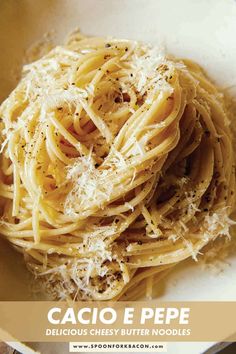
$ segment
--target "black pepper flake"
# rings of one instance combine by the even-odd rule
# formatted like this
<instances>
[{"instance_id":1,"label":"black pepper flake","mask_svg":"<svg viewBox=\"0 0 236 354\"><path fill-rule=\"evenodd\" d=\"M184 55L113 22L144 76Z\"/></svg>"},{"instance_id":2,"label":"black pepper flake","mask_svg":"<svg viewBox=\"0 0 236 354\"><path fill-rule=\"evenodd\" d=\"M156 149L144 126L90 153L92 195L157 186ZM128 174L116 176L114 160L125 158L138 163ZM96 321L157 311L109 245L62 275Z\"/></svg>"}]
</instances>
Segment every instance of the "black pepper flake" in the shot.
<instances>
[{"instance_id":1,"label":"black pepper flake","mask_svg":"<svg viewBox=\"0 0 236 354\"><path fill-rule=\"evenodd\" d=\"M142 245L144 243L140 240L139 239L137 243L139 244L137 245Z\"/></svg>"},{"instance_id":2,"label":"black pepper flake","mask_svg":"<svg viewBox=\"0 0 236 354\"><path fill-rule=\"evenodd\" d=\"M115 97L114 102L117 103L121 103L121 101L122 101L120 96L116 96L118 97Z\"/></svg>"},{"instance_id":3,"label":"black pepper flake","mask_svg":"<svg viewBox=\"0 0 236 354\"><path fill-rule=\"evenodd\" d=\"M106 48L110 48L111 46L111 44L110 43L106 43L105 46Z\"/></svg>"},{"instance_id":4,"label":"black pepper flake","mask_svg":"<svg viewBox=\"0 0 236 354\"><path fill-rule=\"evenodd\" d=\"M125 49L126 53L128 51L128 47L126 47Z\"/></svg>"},{"instance_id":5,"label":"black pepper flake","mask_svg":"<svg viewBox=\"0 0 236 354\"><path fill-rule=\"evenodd\" d=\"M206 195L205 198L205 199L208 204L211 200L211 199L210 195Z\"/></svg>"},{"instance_id":6,"label":"black pepper flake","mask_svg":"<svg viewBox=\"0 0 236 354\"><path fill-rule=\"evenodd\" d=\"M114 273L114 276L117 278L115 279L119 281L122 277L122 272L118 271Z\"/></svg>"},{"instance_id":7,"label":"black pepper flake","mask_svg":"<svg viewBox=\"0 0 236 354\"><path fill-rule=\"evenodd\" d=\"M123 98L123 101L126 102L130 102L130 97L128 93L124 93L122 94Z\"/></svg>"},{"instance_id":8,"label":"black pepper flake","mask_svg":"<svg viewBox=\"0 0 236 354\"><path fill-rule=\"evenodd\" d=\"M208 208L204 208L203 210L204 212L208 212L209 211Z\"/></svg>"},{"instance_id":9,"label":"black pepper flake","mask_svg":"<svg viewBox=\"0 0 236 354\"><path fill-rule=\"evenodd\" d=\"M218 178L220 177L220 172L218 171L214 173L213 177L217 179Z\"/></svg>"}]
</instances>

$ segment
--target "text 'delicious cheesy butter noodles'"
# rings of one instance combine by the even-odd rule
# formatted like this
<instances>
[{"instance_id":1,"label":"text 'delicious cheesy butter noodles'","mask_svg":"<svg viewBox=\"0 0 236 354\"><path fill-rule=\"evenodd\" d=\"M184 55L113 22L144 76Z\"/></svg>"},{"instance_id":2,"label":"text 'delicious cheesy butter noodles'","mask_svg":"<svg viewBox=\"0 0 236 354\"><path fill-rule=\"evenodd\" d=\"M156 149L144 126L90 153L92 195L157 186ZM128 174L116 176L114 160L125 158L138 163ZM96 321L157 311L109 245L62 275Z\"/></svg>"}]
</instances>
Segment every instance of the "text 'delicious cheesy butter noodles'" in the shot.
<instances>
[{"instance_id":1,"label":"text 'delicious cheesy butter noodles'","mask_svg":"<svg viewBox=\"0 0 236 354\"><path fill-rule=\"evenodd\" d=\"M1 211L0 232L12 245L24 254L28 267L54 298L93 299L99 300L116 299L134 299L144 294L151 297L153 285L177 263L189 257L197 258L203 247L218 236L229 235L230 215L234 202L235 176L230 128L223 96L207 78L199 66L189 61L166 57L155 48L134 41L83 37L79 34L73 34L65 46L58 46L39 60L23 67L23 77L16 88L0 107L1 123L1 157L0 180Z\"/></svg>"}]
</instances>

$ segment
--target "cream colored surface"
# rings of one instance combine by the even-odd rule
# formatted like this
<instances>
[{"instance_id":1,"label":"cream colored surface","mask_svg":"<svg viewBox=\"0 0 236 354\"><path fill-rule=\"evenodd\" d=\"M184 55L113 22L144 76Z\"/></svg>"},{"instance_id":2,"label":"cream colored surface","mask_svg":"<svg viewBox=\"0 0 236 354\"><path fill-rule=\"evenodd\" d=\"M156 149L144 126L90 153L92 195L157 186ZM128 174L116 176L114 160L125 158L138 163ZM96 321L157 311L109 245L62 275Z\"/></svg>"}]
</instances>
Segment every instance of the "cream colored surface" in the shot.
<instances>
[{"instance_id":1,"label":"cream colored surface","mask_svg":"<svg viewBox=\"0 0 236 354\"><path fill-rule=\"evenodd\" d=\"M24 0L19 1L9 0L2 0L0 4L0 41L1 45L0 68L0 99L4 99L16 83L15 73L19 70L25 50L45 33L51 31L58 43L69 32L78 26L85 34L108 35L137 39L165 45L168 51L178 56L187 57L195 60L207 70L210 75L221 87L230 87L236 84L236 68L235 64L236 50L235 34L236 30L236 2L232 0L171 0L131 0L127 1L105 0L40 0L36 1ZM165 280L163 287L160 291L160 299L171 300L236 300L236 285L233 279L236 268L236 258L229 260L230 265L223 272L216 276L209 272L202 272L197 265L191 265L192 270L184 265ZM20 256L6 246L1 244L0 269L1 273L0 282L0 300L8 298L7 293L20 299L25 298L29 295L25 268L20 260ZM200 353L211 344L189 344L180 347L170 343L168 353ZM236 86L230 91L236 94ZM14 258L8 255L14 253ZM43 353L47 354L49 351L44 350ZM7 292L3 291L7 286ZM15 265L14 269L10 266Z\"/></svg>"}]
</instances>

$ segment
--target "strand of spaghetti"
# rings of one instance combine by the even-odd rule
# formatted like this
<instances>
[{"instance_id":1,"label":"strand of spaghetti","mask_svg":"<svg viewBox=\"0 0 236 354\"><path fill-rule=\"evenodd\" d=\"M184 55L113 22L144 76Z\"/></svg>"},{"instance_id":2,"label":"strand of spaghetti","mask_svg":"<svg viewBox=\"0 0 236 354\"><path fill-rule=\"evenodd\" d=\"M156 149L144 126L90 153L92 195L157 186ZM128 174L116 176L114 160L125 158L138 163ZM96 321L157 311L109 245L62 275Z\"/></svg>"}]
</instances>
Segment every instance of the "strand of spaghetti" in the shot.
<instances>
[{"instance_id":1,"label":"strand of spaghetti","mask_svg":"<svg viewBox=\"0 0 236 354\"><path fill-rule=\"evenodd\" d=\"M89 150L82 144L70 134L56 118L55 115L51 115L50 117L50 121L53 123L54 127L58 129L59 133L72 145L78 150L81 156L88 156L89 154Z\"/></svg>"},{"instance_id":2,"label":"strand of spaghetti","mask_svg":"<svg viewBox=\"0 0 236 354\"><path fill-rule=\"evenodd\" d=\"M21 230L29 227L29 225L30 227L32 223L32 219L31 217L24 220L17 224L13 224L6 222L2 223L2 225L5 225L10 229L14 230L15 233L15 231L19 231Z\"/></svg>"},{"instance_id":3,"label":"strand of spaghetti","mask_svg":"<svg viewBox=\"0 0 236 354\"><path fill-rule=\"evenodd\" d=\"M165 269L169 269L170 266L168 265L164 265L166 266L154 267L150 268L146 270L141 270L143 271L137 274L135 273L137 272L136 270L132 270L132 275L129 283L124 287L122 291L114 300L117 300L123 296L130 288L133 289L135 288L137 284L139 284L143 280L150 276L153 276L159 273L164 271Z\"/></svg>"},{"instance_id":4,"label":"strand of spaghetti","mask_svg":"<svg viewBox=\"0 0 236 354\"><path fill-rule=\"evenodd\" d=\"M40 195L39 192L35 199L33 206L32 215L32 224L34 240L36 244L39 244L40 242L40 238L39 221L39 209Z\"/></svg>"},{"instance_id":5,"label":"strand of spaghetti","mask_svg":"<svg viewBox=\"0 0 236 354\"><path fill-rule=\"evenodd\" d=\"M113 137L112 134L109 129L105 123L86 103L82 100L80 100L80 102L83 108L93 122L94 124L99 130L101 134L101 135L105 137L108 144L109 142L109 144L113 141Z\"/></svg>"},{"instance_id":6,"label":"strand of spaghetti","mask_svg":"<svg viewBox=\"0 0 236 354\"><path fill-rule=\"evenodd\" d=\"M40 239L48 238L48 237L52 236L56 236L68 234L78 229L81 225L81 223L73 223L73 224L59 228L53 229L40 229L39 234L40 232ZM19 224L15 225L11 225L16 229L9 232L7 228L1 227L0 226L0 230L2 234L9 237L13 237L22 238L22 237L27 238L32 238L34 235L34 230L23 230L21 231L19 227L17 227ZM21 223L21 228L30 225L29 219L26 223ZM18 231L17 235L16 236L16 231Z\"/></svg>"},{"instance_id":7,"label":"strand of spaghetti","mask_svg":"<svg viewBox=\"0 0 236 354\"><path fill-rule=\"evenodd\" d=\"M139 298L143 296L145 293L145 283L143 284L139 284L139 286L137 287L135 287L130 290L128 290L128 292L124 294L124 298L122 298L122 300L129 301L130 299L134 300ZM159 282L169 274L173 267L170 267L165 270L157 273L154 278L154 282L153 282L155 287Z\"/></svg>"},{"instance_id":8,"label":"strand of spaghetti","mask_svg":"<svg viewBox=\"0 0 236 354\"><path fill-rule=\"evenodd\" d=\"M136 206L141 203L140 202L146 198L153 188L154 183L156 179L155 178L151 178L151 179L147 181L141 192L137 195L131 200L125 203L124 205L116 207L111 207L109 206L102 211L96 213L97 216L104 216L109 217L114 215L118 215L125 212L131 210L129 209L133 210L135 206Z\"/></svg>"},{"instance_id":9,"label":"strand of spaghetti","mask_svg":"<svg viewBox=\"0 0 236 354\"><path fill-rule=\"evenodd\" d=\"M70 159L60 150L55 140L54 135L54 130L52 125L48 125L48 126L46 129L47 147L47 151L50 152L51 152L50 156L52 160L55 160L57 158L61 161L66 165L70 163Z\"/></svg>"},{"instance_id":10,"label":"strand of spaghetti","mask_svg":"<svg viewBox=\"0 0 236 354\"><path fill-rule=\"evenodd\" d=\"M146 280L146 298L148 299L152 299L153 289L153 276L148 276Z\"/></svg>"}]
</instances>

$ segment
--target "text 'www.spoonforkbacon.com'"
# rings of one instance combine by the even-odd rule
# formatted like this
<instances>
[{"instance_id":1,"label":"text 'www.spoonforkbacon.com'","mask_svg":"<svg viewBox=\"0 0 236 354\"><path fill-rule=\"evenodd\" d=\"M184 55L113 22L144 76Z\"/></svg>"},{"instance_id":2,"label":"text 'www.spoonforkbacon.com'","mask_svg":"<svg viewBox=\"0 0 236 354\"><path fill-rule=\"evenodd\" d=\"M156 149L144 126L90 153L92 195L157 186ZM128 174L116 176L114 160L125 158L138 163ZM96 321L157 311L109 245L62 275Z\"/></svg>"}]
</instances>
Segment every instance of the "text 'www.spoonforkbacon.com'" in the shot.
<instances>
[{"instance_id":1,"label":"text 'www.spoonforkbacon.com'","mask_svg":"<svg viewBox=\"0 0 236 354\"><path fill-rule=\"evenodd\" d=\"M108 342L110 343L102 342L97 342L93 343L87 342L70 342L69 345L69 352L97 352L95 353L102 352L133 352L131 351L140 352L149 352L162 353L167 352L167 347L166 343L152 342L126 342L122 343L118 342Z\"/></svg>"}]
</instances>

